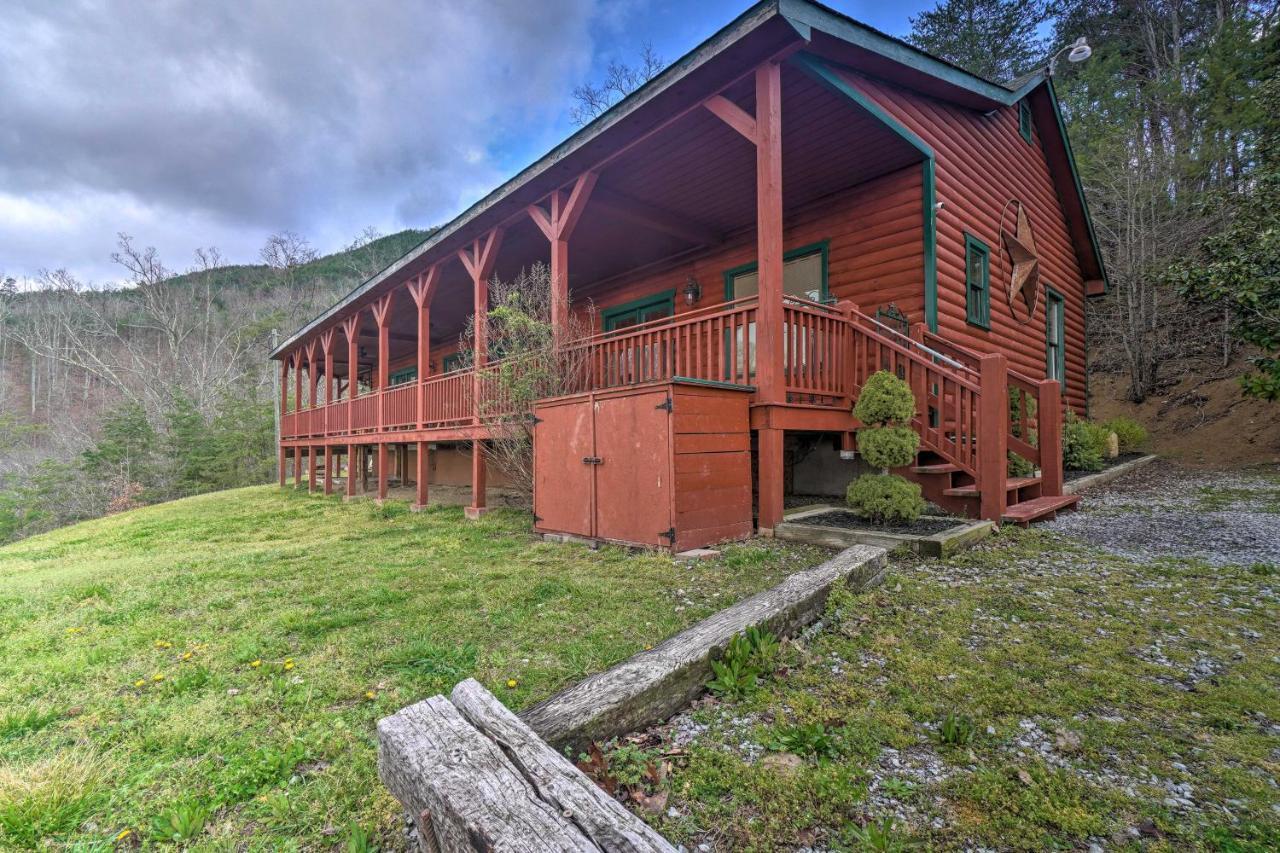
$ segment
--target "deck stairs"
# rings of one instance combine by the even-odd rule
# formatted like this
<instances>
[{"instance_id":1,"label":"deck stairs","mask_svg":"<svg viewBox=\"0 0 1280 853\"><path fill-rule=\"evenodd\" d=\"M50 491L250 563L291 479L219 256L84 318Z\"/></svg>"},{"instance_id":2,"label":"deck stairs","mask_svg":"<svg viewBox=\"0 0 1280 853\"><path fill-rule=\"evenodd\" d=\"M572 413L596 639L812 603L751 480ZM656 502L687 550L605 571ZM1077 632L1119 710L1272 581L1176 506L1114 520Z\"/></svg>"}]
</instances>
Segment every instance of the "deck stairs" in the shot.
<instances>
[{"instance_id":1,"label":"deck stairs","mask_svg":"<svg viewBox=\"0 0 1280 853\"><path fill-rule=\"evenodd\" d=\"M1078 496L1061 494L1061 403L1056 384L1033 380L1006 367L1001 358L994 373L987 371L982 354L957 346L917 325L906 336L855 310L848 313L857 337L866 339L855 344L855 352L867 351L870 363L855 371L855 399L862 380L874 369L891 369L911 384L920 410L912 424L922 440L915 464L896 472L919 484L925 499L950 512L977 519L991 513L991 501L984 509L983 489L1003 489L1005 499L997 504L1000 522L1026 526L1076 508ZM1038 469L1033 476L1011 477L1006 474L1005 451L1012 451L1029 459ZM984 440L984 434L993 427L1008 432L997 445ZM1047 476L1042 464L1040 445L1044 445L1044 465L1057 465L1053 476ZM983 465L986 453L1000 456L998 465ZM984 409L982 402L984 394L999 398ZM1029 435L1039 435L1037 443L1022 440ZM1009 406L1009 395L1014 395L1014 406Z\"/></svg>"}]
</instances>

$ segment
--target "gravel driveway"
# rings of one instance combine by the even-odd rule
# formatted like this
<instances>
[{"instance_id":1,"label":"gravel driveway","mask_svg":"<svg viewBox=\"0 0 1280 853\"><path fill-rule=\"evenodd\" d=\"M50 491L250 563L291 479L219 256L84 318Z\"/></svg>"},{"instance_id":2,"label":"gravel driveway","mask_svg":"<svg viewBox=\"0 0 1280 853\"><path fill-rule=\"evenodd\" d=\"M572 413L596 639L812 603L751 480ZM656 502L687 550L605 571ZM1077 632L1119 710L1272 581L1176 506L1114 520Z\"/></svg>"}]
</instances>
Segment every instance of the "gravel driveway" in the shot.
<instances>
[{"instance_id":1,"label":"gravel driveway","mask_svg":"<svg viewBox=\"0 0 1280 853\"><path fill-rule=\"evenodd\" d=\"M1159 460L1109 484L1083 493L1080 509L1042 526L1123 556L1142 559L1165 557L1199 558L1213 565L1248 565L1263 563L1280 565L1280 469L1275 467L1230 471L1212 471L1186 468Z\"/></svg>"}]
</instances>

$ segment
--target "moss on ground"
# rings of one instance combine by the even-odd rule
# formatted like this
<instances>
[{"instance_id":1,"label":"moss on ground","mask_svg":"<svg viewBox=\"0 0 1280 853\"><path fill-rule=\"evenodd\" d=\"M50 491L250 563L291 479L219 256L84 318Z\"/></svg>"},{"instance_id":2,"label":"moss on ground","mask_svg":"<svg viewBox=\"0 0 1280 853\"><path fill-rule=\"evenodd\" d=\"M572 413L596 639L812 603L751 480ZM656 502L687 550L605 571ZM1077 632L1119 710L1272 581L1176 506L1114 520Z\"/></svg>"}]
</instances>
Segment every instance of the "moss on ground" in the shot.
<instances>
[{"instance_id":1,"label":"moss on ground","mask_svg":"<svg viewBox=\"0 0 1280 853\"><path fill-rule=\"evenodd\" d=\"M910 843L936 849L1080 849L1095 842L1111 849L1271 850L1280 847L1280 639L1275 566L1215 567L1187 560L1128 561L1047 532L1006 530L981 547L938 563L899 557L885 586L861 595L834 595L824 631L784 649L784 666L750 698L732 703L709 702L648 735L647 747L670 762L664 810L647 816L673 840L723 850L766 850L782 848L893 849ZM830 737L823 750L780 763L776 755L805 746L792 735L801 725Z\"/></svg>"},{"instance_id":2,"label":"moss on ground","mask_svg":"<svg viewBox=\"0 0 1280 853\"><path fill-rule=\"evenodd\" d=\"M263 487L202 496L69 527L0 549L0 846L25 848L43 842L86 851L163 835L199 846L258 849L330 847L367 834L380 847L404 846L401 810L376 780L374 723L399 708L473 675L514 709L530 704L825 556L802 548L757 544L728 548L722 560L683 565L661 556L536 541L525 514L498 510L477 523L465 523L460 509L440 507L417 515L399 503L354 503Z\"/></svg>"}]
</instances>

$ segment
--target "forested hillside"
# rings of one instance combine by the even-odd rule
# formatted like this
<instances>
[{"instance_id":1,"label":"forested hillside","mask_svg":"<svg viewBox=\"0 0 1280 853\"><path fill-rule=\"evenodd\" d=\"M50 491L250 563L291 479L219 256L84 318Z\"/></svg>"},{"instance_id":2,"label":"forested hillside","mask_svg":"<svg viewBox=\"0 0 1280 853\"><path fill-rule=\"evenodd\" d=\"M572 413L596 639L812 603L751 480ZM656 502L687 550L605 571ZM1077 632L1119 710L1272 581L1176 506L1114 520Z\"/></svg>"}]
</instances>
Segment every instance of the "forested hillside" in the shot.
<instances>
[{"instance_id":1,"label":"forested hillside","mask_svg":"<svg viewBox=\"0 0 1280 853\"><path fill-rule=\"evenodd\" d=\"M275 342L421 241L430 232L407 230L386 237L367 230L344 251L320 257L300 236L285 232L268 239L259 265L223 265L216 250L200 250L191 269L175 275L157 254L122 235L116 255L123 282L109 287L91 287L62 271L48 272L30 288L7 280L0 292L0 542L135 505L207 491L266 482L274 472L274 405L277 376L266 357Z\"/></svg>"}]
</instances>

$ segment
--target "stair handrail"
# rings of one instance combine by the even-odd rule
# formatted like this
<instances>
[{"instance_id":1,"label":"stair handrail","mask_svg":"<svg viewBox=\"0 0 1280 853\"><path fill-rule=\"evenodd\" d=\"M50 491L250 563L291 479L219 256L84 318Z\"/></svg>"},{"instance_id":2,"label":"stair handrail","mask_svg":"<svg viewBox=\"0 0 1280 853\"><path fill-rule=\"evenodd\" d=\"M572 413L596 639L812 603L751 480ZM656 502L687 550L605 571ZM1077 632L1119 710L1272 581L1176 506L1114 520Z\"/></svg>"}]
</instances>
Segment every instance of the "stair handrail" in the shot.
<instances>
[{"instance_id":1,"label":"stair handrail","mask_svg":"<svg viewBox=\"0 0 1280 853\"><path fill-rule=\"evenodd\" d=\"M937 349L929 346L907 334L902 332L855 308L852 313L859 319L873 325L884 332L900 340L908 347L919 352L929 358L957 370L963 371L976 377L977 373L976 362L974 366L968 365L943 353Z\"/></svg>"}]
</instances>

